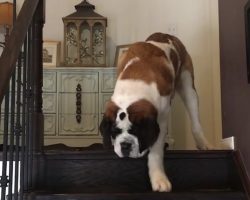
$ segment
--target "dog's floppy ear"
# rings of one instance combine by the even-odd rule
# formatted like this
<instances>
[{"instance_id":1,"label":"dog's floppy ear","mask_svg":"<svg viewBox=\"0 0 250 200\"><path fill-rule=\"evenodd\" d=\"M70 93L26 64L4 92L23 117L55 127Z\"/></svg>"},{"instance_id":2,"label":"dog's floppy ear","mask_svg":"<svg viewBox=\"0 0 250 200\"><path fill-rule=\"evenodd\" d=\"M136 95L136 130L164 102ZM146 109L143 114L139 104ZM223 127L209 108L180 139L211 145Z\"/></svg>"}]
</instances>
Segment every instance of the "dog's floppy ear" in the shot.
<instances>
[{"instance_id":1,"label":"dog's floppy ear","mask_svg":"<svg viewBox=\"0 0 250 200\"><path fill-rule=\"evenodd\" d=\"M140 150L141 152L147 148L153 145L157 139L159 135L160 131L160 128L158 123L156 119L152 118L146 118L142 120L140 125L141 127L140 129L141 131L138 136L139 140L141 141Z\"/></svg>"},{"instance_id":2,"label":"dog's floppy ear","mask_svg":"<svg viewBox=\"0 0 250 200\"><path fill-rule=\"evenodd\" d=\"M141 152L149 147L153 145L153 143L157 140L160 130L159 125L157 121L157 117L158 113L156 109L153 105L153 104L148 101L144 99L143 99L136 102L135 102L128 107L127 110L129 114L129 119L132 123L132 127L130 131L130 133L137 136L139 140L140 144L140 150Z\"/></svg>"},{"instance_id":3,"label":"dog's floppy ear","mask_svg":"<svg viewBox=\"0 0 250 200\"><path fill-rule=\"evenodd\" d=\"M160 129L159 125L156 119L151 117L147 118L149 117L141 119L141 120L134 123L129 131L130 134L137 136L139 143L140 148L140 152L142 152L146 149L150 147L154 144L157 139L159 135Z\"/></svg>"},{"instance_id":4,"label":"dog's floppy ear","mask_svg":"<svg viewBox=\"0 0 250 200\"><path fill-rule=\"evenodd\" d=\"M111 138L111 133L112 121L106 117L105 114L102 120L99 128L103 138L103 144L105 149L110 149L112 147Z\"/></svg>"},{"instance_id":5,"label":"dog's floppy ear","mask_svg":"<svg viewBox=\"0 0 250 200\"><path fill-rule=\"evenodd\" d=\"M101 123L99 128L101 133L103 137L103 142L104 148L111 148L112 146L111 139L112 127L115 122L116 117L117 113L117 112L119 108L113 101L108 101L106 105L106 107L104 115Z\"/></svg>"}]
</instances>

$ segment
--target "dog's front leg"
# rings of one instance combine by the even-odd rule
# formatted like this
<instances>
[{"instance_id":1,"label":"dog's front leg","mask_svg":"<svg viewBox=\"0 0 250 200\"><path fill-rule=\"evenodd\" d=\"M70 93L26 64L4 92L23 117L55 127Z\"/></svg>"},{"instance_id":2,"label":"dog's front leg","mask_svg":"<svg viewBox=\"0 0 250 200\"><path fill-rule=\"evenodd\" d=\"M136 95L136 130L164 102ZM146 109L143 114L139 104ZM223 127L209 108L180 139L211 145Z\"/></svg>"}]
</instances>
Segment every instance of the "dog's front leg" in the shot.
<instances>
[{"instance_id":1,"label":"dog's front leg","mask_svg":"<svg viewBox=\"0 0 250 200\"><path fill-rule=\"evenodd\" d=\"M153 146L151 148L148 157L148 163L149 175L153 191L165 192L169 192L170 191L172 187L170 182L168 178L165 173L163 159L164 155L164 151L165 135L167 133L164 133L161 131L159 136L157 140Z\"/></svg>"}]
</instances>

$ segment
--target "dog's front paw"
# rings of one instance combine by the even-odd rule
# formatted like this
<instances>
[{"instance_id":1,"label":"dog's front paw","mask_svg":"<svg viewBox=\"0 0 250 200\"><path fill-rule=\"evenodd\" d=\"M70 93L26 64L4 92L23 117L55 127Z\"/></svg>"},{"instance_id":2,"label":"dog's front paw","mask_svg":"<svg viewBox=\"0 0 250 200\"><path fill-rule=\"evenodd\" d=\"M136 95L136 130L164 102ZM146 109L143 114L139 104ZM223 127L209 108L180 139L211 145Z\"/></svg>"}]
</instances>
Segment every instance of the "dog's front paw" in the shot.
<instances>
[{"instance_id":1,"label":"dog's front paw","mask_svg":"<svg viewBox=\"0 0 250 200\"><path fill-rule=\"evenodd\" d=\"M166 176L164 175L155 175L155 176L151 178L151 183L153 191L163 192L167 192L171 191L172 187L171 183L170 182Z\"/></svg>"}]
</instances>

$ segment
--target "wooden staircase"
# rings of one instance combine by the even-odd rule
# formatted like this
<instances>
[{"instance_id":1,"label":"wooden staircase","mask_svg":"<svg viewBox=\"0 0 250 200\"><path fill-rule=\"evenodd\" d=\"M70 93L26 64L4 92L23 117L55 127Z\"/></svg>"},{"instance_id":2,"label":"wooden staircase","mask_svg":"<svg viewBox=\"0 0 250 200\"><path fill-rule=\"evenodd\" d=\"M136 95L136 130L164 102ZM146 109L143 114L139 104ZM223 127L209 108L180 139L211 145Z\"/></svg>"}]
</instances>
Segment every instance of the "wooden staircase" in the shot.
<instances>
[{"instance_id":1,"label":"wooden staircase","mask_svg":"<svg viewBox=\"0 0 250 200\"><path fill-rule=\"evenodd\" d=\"M6 175L7 163L20 163L20 181L22 186L19 191L16 183L13 197L16 199L39 200L142 200L214 200L250 200L250 184L238 151L167 151L165 155L165 167L173 186L173 191L169 193L152 192L148 176L146 158L136 159L120 159L113 152L105 151L100 148L88 150L54 149L47 150L43 154L43 127L42 98L42 73L43 69L42 62L42 30L45 18L45 0L25 0L16 20L0 59L0 104L4 97L9 96L8 86L17 66L17 73L18 81L13 78L13 83L18 82L17 92L11 89L13 98L17 93L19 98L22 90L23 96L22 100L17 100L17 107L22 105L23 111L15 113L15 103L12 103L11 115L17 118L19 122L22 114L22 130L19 123L15 124L8 122L9 117L5 115L6 129L4 136L2 159L6 166L0 181L0 188L4 191L14 182L19 181L17 174L11 178ZM6 196L2 194L1 200L12 199L10 194ZM5 114L9 112L9 106L5 106ZM11 126L11 134L7 132L9 123ZM16 154L14 150L19 150ZM14 141L16 141L14 149Z\"/></svg>"},{"instance_id":2,"label":"wooden staircase","mask_svg":"<svg viewBox=\"0 0 250 200\"><path fill-rule=\"evenodd\" d=\"M245 170L240 159L239 152L235 151L166 151L165 156L165 168L173 186L173 191L169 193L164 193L152 192L147 171L147 158L135 159L126 158L120 159L111 151L106 151L100 150L75 151L55 150L47 150L43 157L43 168L36 191L27 194L29 200L113 200L117 199L122 200L128 199L145 200L151 200L155 199L160 200L199 200L238 200L249 199L249 184Z\"/></svg>"}]
</instances>

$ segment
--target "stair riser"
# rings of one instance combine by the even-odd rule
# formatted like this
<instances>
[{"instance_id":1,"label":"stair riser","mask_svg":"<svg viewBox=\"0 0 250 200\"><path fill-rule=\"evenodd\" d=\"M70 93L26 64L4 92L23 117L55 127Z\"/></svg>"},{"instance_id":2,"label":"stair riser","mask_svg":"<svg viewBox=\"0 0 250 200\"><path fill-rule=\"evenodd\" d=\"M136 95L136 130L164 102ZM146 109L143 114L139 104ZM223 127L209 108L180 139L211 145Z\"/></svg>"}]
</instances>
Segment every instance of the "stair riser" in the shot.
<instances>
[{"instance_id":1,"label":"stair riser","mask_svg":"<svg viewBox=\"0 0 250 200\"><path fill-rule=\"evenodd\" d=\"M116 188L122 191L126 190L133 191L151 191L151 188L148 176L147 161L146 159L121 159L116 158L112 159L77 159L73 160L53 159L47 159L46 162L45 174L43 177L46 184L38 186L43 189L74 188L75 191L82 190L81 188L92 188L96 186L104 188ZM241 186L234 162L231 158L226 157L212 158L185 158L165 158L165 168L170 179L173 185L173 190L202 189L221 189L230 188L237 189Z\"/></svg>"}]
</instances>

